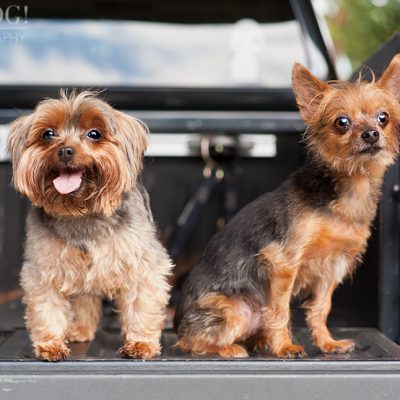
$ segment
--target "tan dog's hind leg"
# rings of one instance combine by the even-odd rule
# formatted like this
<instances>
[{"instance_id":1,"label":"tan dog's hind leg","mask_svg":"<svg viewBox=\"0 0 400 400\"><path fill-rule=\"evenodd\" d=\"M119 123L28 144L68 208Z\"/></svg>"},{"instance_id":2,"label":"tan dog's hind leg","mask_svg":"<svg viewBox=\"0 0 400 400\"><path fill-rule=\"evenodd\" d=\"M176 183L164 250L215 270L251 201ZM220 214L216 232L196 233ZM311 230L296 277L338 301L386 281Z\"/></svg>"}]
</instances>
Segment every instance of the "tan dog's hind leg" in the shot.
<instances>
[{"instance_id":1,"label":"tan dog's hind leg","mask_svg":"<svg viewBox=\"0 0 400 400\"><path fill-rule=\"evenodd\" d=\"M72 306L74 315L71 327L69 330L67 337L70 342L84 342L93 340L96 332L97 326L101 316L101 300L98 296L83 295L72 301Z\"/></svg>"}]
</instances>

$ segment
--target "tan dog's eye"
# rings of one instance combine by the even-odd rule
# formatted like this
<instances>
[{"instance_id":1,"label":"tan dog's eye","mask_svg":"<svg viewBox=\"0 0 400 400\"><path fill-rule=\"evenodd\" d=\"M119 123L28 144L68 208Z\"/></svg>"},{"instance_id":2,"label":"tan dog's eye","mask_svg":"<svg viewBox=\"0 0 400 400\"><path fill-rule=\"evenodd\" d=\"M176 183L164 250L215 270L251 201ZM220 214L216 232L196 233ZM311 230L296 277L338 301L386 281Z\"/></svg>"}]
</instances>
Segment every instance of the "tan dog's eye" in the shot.
<instances>
[{"instance_id":1,"label":"tan dog's eye","mask_svg":"<svg viewBox=\"0 0 400 400\"><path fill-rule=\"evenodd\" d=\"M98 130L92 129L85 135L90 139L96 141L100 139L102 135L101 134Z\"/></svg>"},{"instance_id":2,"label":"tan dog's eye","mask_svg":"<svg viewBox=\"0 0 400 400\"><path fill-rule=\"evenodd\" d=\"M48 140L52 139L55 135L53 131L51 129L47 129L42 135L42 136L44 140Z\"/></svg>"},{"instance_id":3,"label":"tan dog's eye","mask_svg":"<svg viewBox=\"0 0 400 400\"><path fill-rule=\"evenodd\" d=\"M337 129L342 132L343 132L347 131L350 127L351 125L351 121L349 117L345 116L341 116L336 119L334 124Z\"/></svg>"},{"instance_id":4,"label":"tan dog's eye","mask_svg":"<svg viewBox=\"0 0 400 400\"><path fill-rule=\"evenodd\" d=\"M379 112L377 115L377 119L380 125L383 126L387 125L387 124L389 121L389 117L387 113L385 112Z\"/></svg>"}]
</instances>

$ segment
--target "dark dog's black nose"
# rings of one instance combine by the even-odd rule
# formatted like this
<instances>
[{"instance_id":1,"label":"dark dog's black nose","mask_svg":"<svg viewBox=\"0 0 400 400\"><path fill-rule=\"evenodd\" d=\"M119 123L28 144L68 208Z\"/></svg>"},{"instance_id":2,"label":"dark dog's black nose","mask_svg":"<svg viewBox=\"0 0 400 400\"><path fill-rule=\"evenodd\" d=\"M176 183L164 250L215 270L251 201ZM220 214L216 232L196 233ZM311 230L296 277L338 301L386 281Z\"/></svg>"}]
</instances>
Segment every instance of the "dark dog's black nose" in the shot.
<instances>
[{"instance_id":1,"label":"dark dog's black nose","mask_svg":"<svg viewBox=\"0 0 400 400\"><path fill-rule=\"evenodd\" d=\"M376 130L370 130L363 132L361 136L364 141L369 144L373 144L378 141L379 137L379 132Z\"/></svg>"},{"instance_id":2,"label":"dark dog's black nose","mask_svg":"<svg viewBox=\"0 0 400 400\"><path fill-rule=\"evenodd\" d=\"M58 156L60 160L61 161L66 162L71 161L75 153L75 151L73 148L69 147L62 147L58 149Z\"/></svg>"}]
</instances>

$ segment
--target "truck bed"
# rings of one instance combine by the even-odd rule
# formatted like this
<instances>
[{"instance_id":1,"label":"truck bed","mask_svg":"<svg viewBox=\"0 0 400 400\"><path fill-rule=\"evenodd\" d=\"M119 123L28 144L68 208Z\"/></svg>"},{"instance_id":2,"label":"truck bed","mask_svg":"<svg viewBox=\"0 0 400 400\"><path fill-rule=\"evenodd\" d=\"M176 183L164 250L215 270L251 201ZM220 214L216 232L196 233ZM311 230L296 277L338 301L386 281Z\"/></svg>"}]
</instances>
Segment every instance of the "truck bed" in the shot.
<instances>
[{"instance_id":1,"label":"truck bed","mask_svg":"<svg viewBox=\"0 0 400 400\"><path fill-rule=\"evenodd\" d=\"M277 359L266 352L253 352L248 359L225 360L215 356L190 356L173 347L176 337L169 326L163 333L163 351L160 357L152 360L122 360L117 352L121 344L118 322L115 315L107 308L100 328L94 341L87 343L71 343L71 357L66 360L56 363L41 362L34 359L28 333L23 327L22 306L18 300L0 307L0 399L62 399L66 398L81 399L134 399L140 392L140 399L289 399L320 399L361 398L365 399L388 398L400 398L400 347L388 339L375 328L361 327L332 327L332 332L336 338L352 338L356 343L356 351L347 355L324 355L311 343L308 331L305 327L293 327L294 341L305 345L308 356L302 359L290 360Z\"/></svg>"}]
</instances>

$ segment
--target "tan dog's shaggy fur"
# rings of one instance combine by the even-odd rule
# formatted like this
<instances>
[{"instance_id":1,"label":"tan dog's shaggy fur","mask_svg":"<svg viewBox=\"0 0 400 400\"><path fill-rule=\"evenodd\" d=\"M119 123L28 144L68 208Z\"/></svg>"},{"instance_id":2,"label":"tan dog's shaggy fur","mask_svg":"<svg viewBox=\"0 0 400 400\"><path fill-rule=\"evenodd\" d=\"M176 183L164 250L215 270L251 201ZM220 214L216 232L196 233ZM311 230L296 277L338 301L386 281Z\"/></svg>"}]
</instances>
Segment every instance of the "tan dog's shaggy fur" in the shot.
<instances>
[{"instance_id":1,"label":"tan dog's shaggy fur","mask_svg":"<svg viewBox=\"0 0 400 400\"><path fill-rule=\"evenodd\" d=\"M160 339L169 293L168 277L172 267L169 257L157 238L146 191L137 180L147 142L145 126L135 119L114 109L88 92L42 101L32 114L19 118L12 124L8 144L13 164L13 180L15 188L22 194L27 196L33 205L27 220L27 238L21 279L26 307L26 322L31 335L36 356L42 360L57 361L69 355L68 341L88 341L93 339L101 313L101 297L115 298L121 321L124 343L120 351L123 356L137 358L151 358L160 353ZM63 176L64 187L77 174L81 180L79 187L67 194L61 194L54 186L58 176Z\"/></svg>"}]
</instances>

